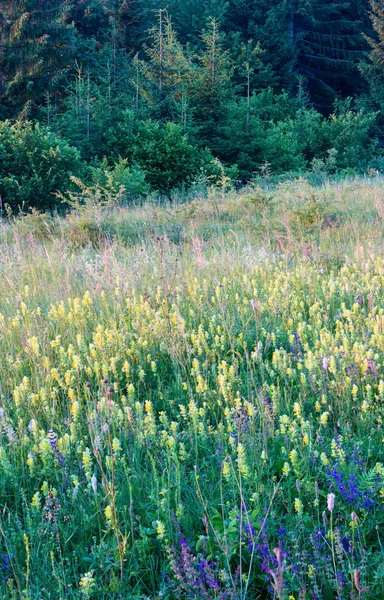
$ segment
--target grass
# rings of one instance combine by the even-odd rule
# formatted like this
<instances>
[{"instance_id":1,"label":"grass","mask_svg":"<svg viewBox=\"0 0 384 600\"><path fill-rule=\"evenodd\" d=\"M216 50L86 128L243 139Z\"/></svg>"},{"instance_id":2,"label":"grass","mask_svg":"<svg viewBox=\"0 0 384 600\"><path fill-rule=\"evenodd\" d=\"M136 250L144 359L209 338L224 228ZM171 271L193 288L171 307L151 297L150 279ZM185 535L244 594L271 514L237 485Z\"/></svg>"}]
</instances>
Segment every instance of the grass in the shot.
<instances>
[{"instance_id":1,"label":"grass","mask_svg":"<svg viewBox=\"0 0 384 600\"><path fill-rule=\"evenodd\" d=\"M220 193L182 205L160 206L148 203L132 209L86 203L65 218L31 214L0 225L0 292L0 589L2 598L39 599L90 598L175 599L382 599L384 591L383 516L384 488L383 440L384 360L384 261L382 257L384 222L383 179L367 178L312 186L304 180Z\"/></svg>"}]
</instances>

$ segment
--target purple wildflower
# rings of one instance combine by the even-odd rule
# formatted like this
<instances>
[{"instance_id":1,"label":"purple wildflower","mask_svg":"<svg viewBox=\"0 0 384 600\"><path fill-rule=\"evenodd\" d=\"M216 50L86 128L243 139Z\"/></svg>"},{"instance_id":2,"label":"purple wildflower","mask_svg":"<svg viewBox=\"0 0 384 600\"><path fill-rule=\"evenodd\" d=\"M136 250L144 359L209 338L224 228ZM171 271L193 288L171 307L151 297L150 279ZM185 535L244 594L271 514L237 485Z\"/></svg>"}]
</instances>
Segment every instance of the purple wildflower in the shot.
<instances>
[{"instance_id":1,"label":"purple wildflower","mask_svg":"<svg viewBox=\"0 0 384 600\"><path fill-rule=\"evenodd\" d=\"M363 492L359 487L355 473L348 474L343 471L340 464L336 463L333 467L327 470L328 482L335 486L340 495L347 504L361 509L363 508L368 511L372 511L376 505L376 501L373 497L377 490L368 488Z\"/></svg>"},{"instance_id":2,"label":"purple wildflower","mask_svg":"<svg viewBox=\"0 0 384 600\"><path fill-rule=\"evenodd\" d=\"M53 430L51 428L49 431L48 438L52 451L60 466L63 467L65 462L65 458L60 452L57 445L57 437Z\"/></svg>"},{"instance_id":3,"label":"purple wildflower","mask_svg":"<svg viewBox=\"0 0 384 600\"><path fill-rule=\"evenodd\" d=\"M9 578L10 573L11 561L11 556L7 554L0 554L0 583L7 583Z\"/></svg>"},{"instance_id":4,"label":"purple wildflower","mask_svg":"<svg viewBox=\"0 0 384 600\"><path fill-rule=\"evenodd\" d=\"M296 330L294 333L294 339L293 344L289 343L288 346L288 350L291 355L291 359L293 363L297 363L300 358L301 360L304 356L303 352L303 348L300 336Z\"/></svg>"}]
</instances>

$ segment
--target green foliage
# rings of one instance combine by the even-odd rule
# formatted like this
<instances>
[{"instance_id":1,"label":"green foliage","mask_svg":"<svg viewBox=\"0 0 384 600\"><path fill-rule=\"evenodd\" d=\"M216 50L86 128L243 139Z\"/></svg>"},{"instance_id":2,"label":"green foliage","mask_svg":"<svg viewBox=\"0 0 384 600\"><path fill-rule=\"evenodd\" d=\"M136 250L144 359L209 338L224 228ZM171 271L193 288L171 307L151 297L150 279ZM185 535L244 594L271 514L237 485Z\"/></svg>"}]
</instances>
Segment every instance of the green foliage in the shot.
<instances>
[{"instance_id":1,"label":"green foliage","mask_svg":"<svg viewBox=\"0 0 384 600\"><path fill-rule=\"evenodd\" d=\"M372 31L365 35L370 48L370 51L367 57L360 65L360 69L369 87L369 93L362 97L361 104L371 106L374 110L378 110L378 122L381 138L384 125L383 109L384 105L384 14L383 3L375 0L371 0L370 5L371 10L370 13L372 24Z\"/></svg>"},{"instance_id":2,"label":"green foliage","mask_svg":"<svg viewBox=\"0 0 384 600\"><path fill-rule=\"evenodd\" d=\"M131 151L132 161L141 167L145 173L148 183L156 190L163 192L168 192L174 188L191 185L195 181L209 168L212 157L208 151L202 150L192 145L184 134L182 126L172 123L168 123L164 126L152 121L138 124L138 131L134 139Z\"/></svg>"},{"instance_id":3,"label":"green foliage","mask_svg":"<svg viewBox=\"0 0 384 600\"><path fill-rule=\"evenodd\" d=\"M79 176L85 174L86 168L80 158L78 150L69 146L68 142L58 137L42 126L28 122L13 124L7 121L0 123L0 195L3 207L7 204L13 212L32 207L40 209L52 209L59 203L55 196L56 192L64 192L70 185L70 178L71 174Z\"/></svg>"},{"instance_id":4,"label":"green foliage","mask_svg":"<svg viewBox=\"0 0 384 600\"><path fill-rule=\"evenodd\" d=\"M377 151L374 135L377 115L373 112L355 108L351 99L335 103L334 113L327 118L311 107L302 107L297 99L292 99L286 94L277 95L270 89L259 94L254 94L249 102L245 99L237 100L226 105L225 117L211 141L211 149L224 158L228 164L237 163L241 180L246 181L267 162L272 173L282 173L286 171L300 172L309 169L313 160L326 161L328 170L347 169L364 170Z\"/></svg>"},{"instance_id":5,"label":"green foliage","mask_svg":"<svg viewBox=\"0 0 384 600\"><path fill-rule=\"evenodd\" d=\"M126 203L148 194L150 190L150 186L146 181L146 176L143 170L136 165L130 166L128 159L120 159L111 167L106 160L102 161L99 167L92 169L92 177L94 182L100 185L104 188L108 186L111 188L121 192L121 200Z\"/></svg>"},{"instance_id":6,"label":"green foliage","mask_svg":"<svg viewBox=\"0 0 384 600\"><path fill-rule=\"evenodd\" d=\"M335 113L323 122L323 134L326 140L328 146L327 150L334 148L337 152L336 163L338 169L360 169L365 167L374 154L376 147L376 142L374 137L375 129L376 114L362 110L354 110L350 98L343 102L337 102L335 106Z\"/></svg>"},{"instance_id":7,"label":"green foliage","mask_svg":"<svg viewBox=\"0 0 384 600\"><path fill-rule=\"evenodd\" d=\"M72 24L65 21L68 4L65 0L53 0L49 3L30 0L14 0L1 5L0 91L5 115L10 117L16 114L28 115L42 100L47 91L56 90L62 85L74 52L76 31Z\"/></svg>"},{"instance_id":8,"label":"green foliage","mask_svg":"<svg viewBox=\"0 0 384 600\"><path fill-rule=\"evenodd\" d=\"M181 1L172 0L166 9L160 0L54 0L48 9L40 4L32 11L30 1L14 0L0 16L4 42L0 50L0 116L24 116L28 113L80 151L81 158L89 163L101 179L97 183L103 187L106 164L110 176L119 178L123 169L129 198L149 190L170 195L173 188L187 188L206 176L210 182L218 175L212 157L217 158L226 170L232 169L231 180L249 181L264 169L278 176L286 172L301 173L310 169L317 174L359 171L375 166L381 170L384 84L381 56L382 8L379 2L372 2L372 28L368 13L369 0L335 0L321 4L306 0L261 0L255 4L249 0ZM361 31L372 45L371 63L360 67L370 82L370 95L361 95L365 90L357 65L367 44ZM41 201L46 206L52 201L48 187L48 197Z\"/></svg>"}]
</instances>

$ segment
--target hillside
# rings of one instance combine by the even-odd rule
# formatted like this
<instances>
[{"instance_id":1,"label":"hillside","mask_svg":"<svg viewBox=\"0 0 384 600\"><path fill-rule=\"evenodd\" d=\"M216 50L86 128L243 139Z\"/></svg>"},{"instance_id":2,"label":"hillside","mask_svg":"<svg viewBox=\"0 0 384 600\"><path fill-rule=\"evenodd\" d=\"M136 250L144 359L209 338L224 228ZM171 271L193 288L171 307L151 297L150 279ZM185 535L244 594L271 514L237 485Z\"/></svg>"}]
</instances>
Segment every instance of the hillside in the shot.
<instances>
[{"instance_id":1,"label":"hillside","mask_svg":"<svg viewBox=\"0 0 384 600\"><path fill-rule=\"evenodd\" d=\"M383 178L379 176L310 184L303 179L273 185L266 180L240 191L212 188L207 198L165 205L148 202L126 208L89 197L65 217L34 213L2 221L0 230L0 596L5 599L113 598L120 599L282 599L383 599L384 554L382 545L384 486L383 440L384 360L384 271L383 248L384 218Z\"/></svg>"}]
</instances>

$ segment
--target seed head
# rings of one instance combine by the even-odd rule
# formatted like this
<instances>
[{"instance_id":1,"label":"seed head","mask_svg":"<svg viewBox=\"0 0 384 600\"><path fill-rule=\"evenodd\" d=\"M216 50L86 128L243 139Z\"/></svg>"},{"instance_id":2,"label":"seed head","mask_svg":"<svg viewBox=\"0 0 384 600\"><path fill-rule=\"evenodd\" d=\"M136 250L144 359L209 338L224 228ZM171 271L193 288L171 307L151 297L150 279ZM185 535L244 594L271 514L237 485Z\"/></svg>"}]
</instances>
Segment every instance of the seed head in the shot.
<instances>
[{"instance_id":1,"label":"seed head","mask_svg":"<svg viewBox=\"0 0 384 600\"><path fill-rule=\"evenodd\" d=\"M334 509L335 499L335 495L336 494L330 493L327 498L327 505L329 512L331 512L332 513Z\"/></svg>"}]
</instances>

